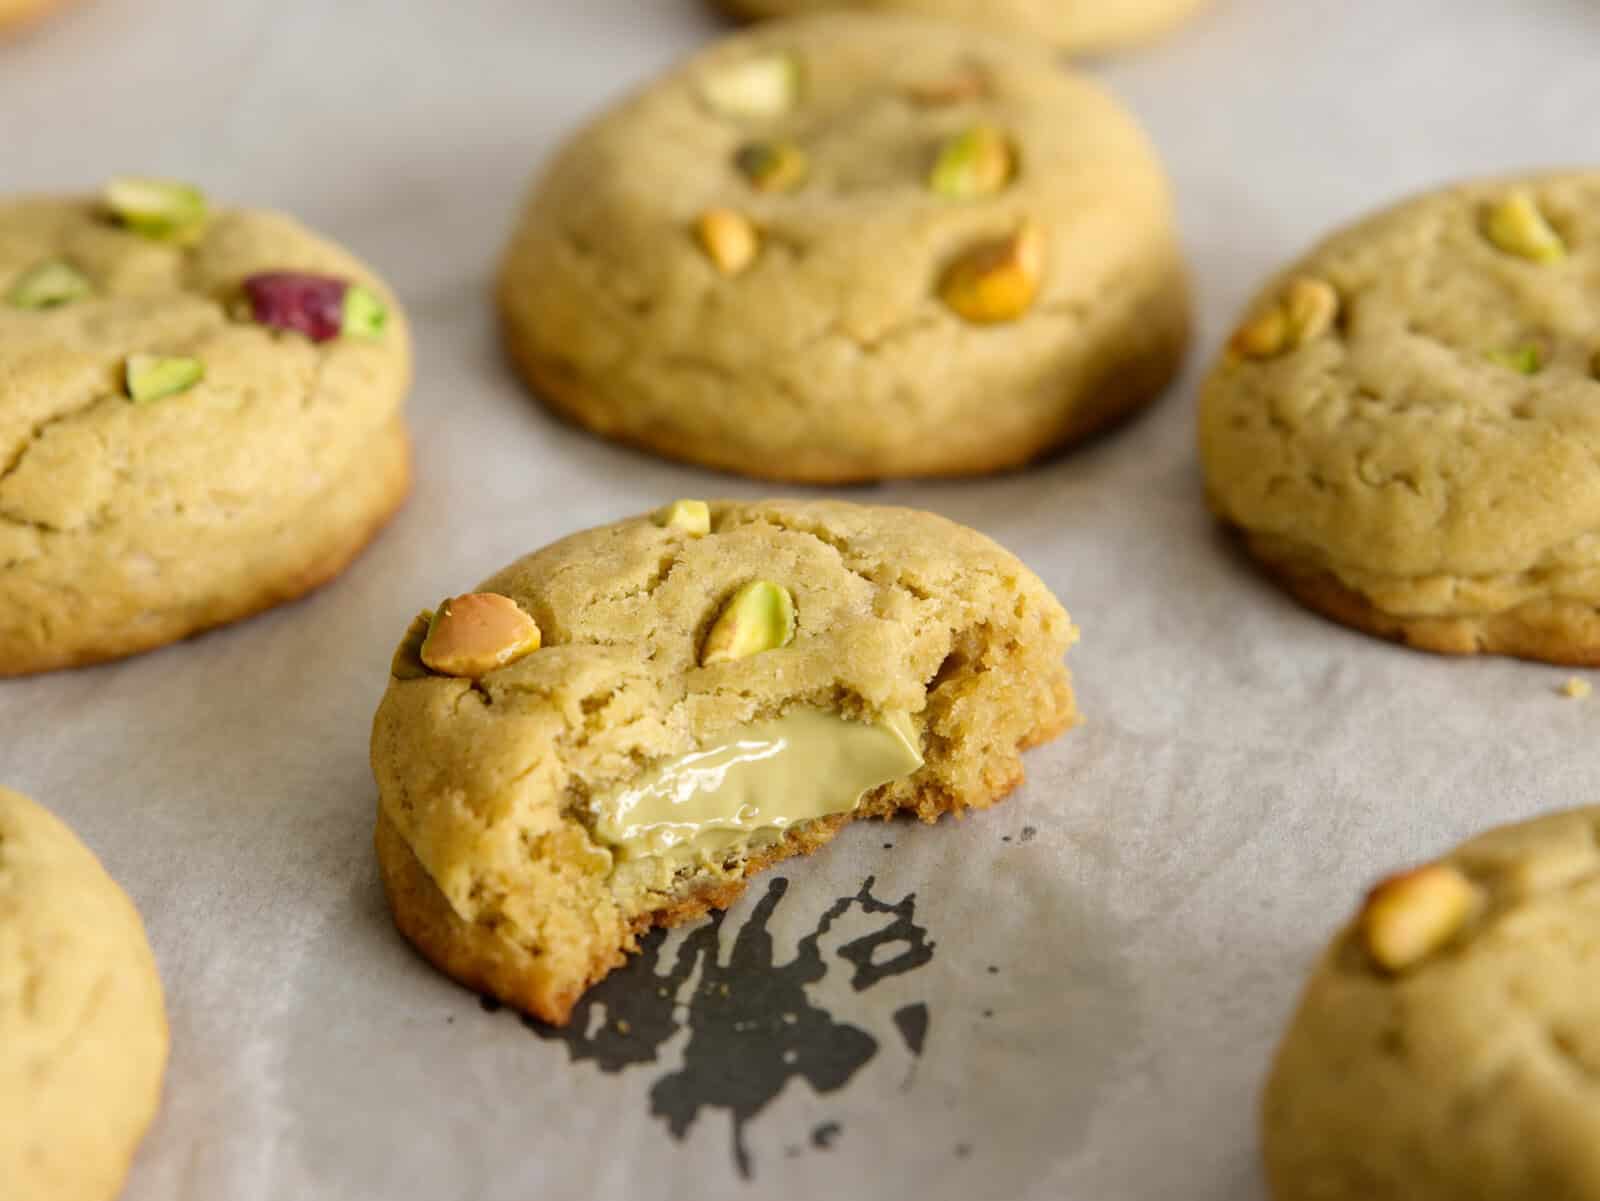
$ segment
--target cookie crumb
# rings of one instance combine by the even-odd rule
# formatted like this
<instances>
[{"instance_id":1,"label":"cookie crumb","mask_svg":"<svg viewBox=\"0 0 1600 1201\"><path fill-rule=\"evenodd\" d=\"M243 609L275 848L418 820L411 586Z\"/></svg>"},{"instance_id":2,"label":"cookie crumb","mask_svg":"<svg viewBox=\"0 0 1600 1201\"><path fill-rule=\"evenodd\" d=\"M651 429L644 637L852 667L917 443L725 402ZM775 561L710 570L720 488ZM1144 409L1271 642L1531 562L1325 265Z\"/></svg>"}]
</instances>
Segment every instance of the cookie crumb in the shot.
<instances>
[{"instance_id":1,"label":"cookie crumb","mask_svg":"<svg viewBox=\"0 0 1600 1201\"><path fill-rule=\"evenodd\" d=\"M1592 685L1587 681L1573 675L1567 679L1559 691L1568 698L1580 700L1588 698L1592 692Z\"/></svg>"}]
</instances>

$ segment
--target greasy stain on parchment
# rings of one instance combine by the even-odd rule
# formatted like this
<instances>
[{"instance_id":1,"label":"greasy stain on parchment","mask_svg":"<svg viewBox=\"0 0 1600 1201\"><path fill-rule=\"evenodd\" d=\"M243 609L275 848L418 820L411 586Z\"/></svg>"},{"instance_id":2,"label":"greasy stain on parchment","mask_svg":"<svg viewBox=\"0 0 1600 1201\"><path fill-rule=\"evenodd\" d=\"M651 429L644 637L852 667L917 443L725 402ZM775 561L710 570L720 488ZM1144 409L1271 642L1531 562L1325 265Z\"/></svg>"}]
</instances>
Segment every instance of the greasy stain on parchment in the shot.
<instances>
[{"instance_id":1,"label":"greasy stain on parchment","mask_svg":"<svg viewBox=\"0 0 1600 1201\"><path fill-rule=\"evenodd\" d=\"M736 936L729 961L723 965L718 954L725 913L717 912L685 938L669 966L662 963L665 930L641 938L641 953L584 994L567 1028L556 1030L528 1020L527 1026L542 1038L566 1042L572 1061L592 1061L605 1073L657 1062L663 1045L683 1027L690 1031L681 1066L658 1079L651 1090L651 1110L680 1142L706 1111L727 1110L732 1123L732 1155L741 1177L753 1174L746 1127L797 1077L821 1095L841 1090L879 1051L877 1038L813 1003L805 987L821 981L830 971L819 941L851 910L889 920L836 949L855 993L865 992L884 980L922 967L933 958L935 945L915 919L915 893L891 904L873 895L874 877L868 877L855 894L839 898L824 912L815 929L800 940L794 959L777 964L769 925L789 886L787 878L770 879L766 892ZM919 1002L897 1008L892 1022L912 1055L921 1056L931 1022L927 1004ZM841 1136L837 1122L819 1125L812 1146L826 1150ZM692 993L679 996L699 969Z\"/></svg>"}]
</instances>

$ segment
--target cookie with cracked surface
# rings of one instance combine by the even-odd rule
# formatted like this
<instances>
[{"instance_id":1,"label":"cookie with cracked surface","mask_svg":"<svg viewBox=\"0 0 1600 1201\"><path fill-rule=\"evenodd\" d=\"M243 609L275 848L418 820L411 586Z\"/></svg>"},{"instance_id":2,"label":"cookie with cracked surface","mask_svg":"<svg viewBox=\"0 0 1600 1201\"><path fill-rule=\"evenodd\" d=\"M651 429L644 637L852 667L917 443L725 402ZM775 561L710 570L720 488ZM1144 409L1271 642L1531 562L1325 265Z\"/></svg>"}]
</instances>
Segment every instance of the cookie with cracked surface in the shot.
<instances>
[{"instance_id":1,"label":"cookie with cracked surface","mask_svg":"<svg viewBox=\"0 0 1600 1201\"><path fill-rule=\"evenodd\" d=\"M579 533L527 557L416 622L401 645L372 731L372 763L380 794L376 850L397 926L442 971L549 1023L564 1024L582 991L624 961L640 932L730 904L760 867L822 846L850 819L912 813L924 820L994 804L1022 781L1021 749L1057 736L1077 721L1063 655L1077 634L1050 591L1016 559L981 534L925 512L831 502L717 503L682 517L679 507Z\"/></svg>"},{"instance_id":2,"label":"cookie with cracked surface","mask_svg":"<svg viewBox=\"0 0 1600 1201\"><path fill-rule=\"evenodd\" d=\"M0 1176L6 1197L36 1201L109 1201L118 1194L135 1150L156 1112L168 1050L168 1035L160 981L138 912L90 851L55 816L19 794L0 788Z\"/></svg>"},{"instance_id":3,"label":"cookie with cracked surface","mask_svg":"<svg viewBox=\"0 0 1600 1201\"><path fill-rule=\"evenodd\" d=\"M768 24L717 44L603 116L563 149L538 182L502 263L498 292L506 343L523 376L549 405L594 432L666 455L752 476L814 482L983 473L1014 467L1108 425L1158 396L1178 368L1188 333L1187 292L1166 180L1143 133L1118 104L1038 46L938 22L880 15L836 14Z\"/></svg>"},{"instance_id":4,"label":"cookie with cracked surface","mask_svg":"<svg viewBox=\"0 0 1600 1201\"><path fill-rule=\"evenodd\" d=\"M1443 860L1390 879L1374 889L1358 917L1339 934L1316 968L1275 1061L1264 1097L1264 1156L1275 1201L1519 1201L1535 1197L1600 1199L1600 1098L1594 1091L1600 1057L1600 810L1589 807L1495 829L1463 845Z\"/></svg>"},{"instance_id":5,"label":"cookie with cracked surface","mask_svg":"<svg viewBox=\"0 0 1600 1201\"><path fill-rule=\"evenodd\" d=\"M1200 443L1211 505L1260 562L1303 602L1342 623L1424 649L1451 654L1494 653L1576 664L1600 663L1600 489L1600 306L1592 284L1600 266L1600 172L1562 172L1528 178L1467 183L1408 200L1329 238L1266 287L1202 389Z\"/></svg>"},{"instance_id":6,"label":"cookie with cracked surface","mask_svg":"<svg viewBox=\"0 0 1600 1201\"><path fill-rule=\"evenodd\" d=\"M402 502L409 485L409 450L400 410L410 377L409 339L402 316L384 287L358 261L278 213L238 210L209 213L199 192L159 181L122 180L99 199L0 201L0 677L84 664L149 649L294 598L337 574Z\"/></svg>"},{"instance_id":7,"label":"cookie with cracked surface","mask_svg":"<svg viewBox=\"0 0 1600 1201\"><path fill-rule=\"evenodd\" d=\"M751 19L787 17L844 8L903 13L966 22L986 28L1045 39L1073 53L1092 54L1125 48L1164 35L1198 11L1206 0L715 0L716 5L734 16Z\"/></svg>"}]
</instances>

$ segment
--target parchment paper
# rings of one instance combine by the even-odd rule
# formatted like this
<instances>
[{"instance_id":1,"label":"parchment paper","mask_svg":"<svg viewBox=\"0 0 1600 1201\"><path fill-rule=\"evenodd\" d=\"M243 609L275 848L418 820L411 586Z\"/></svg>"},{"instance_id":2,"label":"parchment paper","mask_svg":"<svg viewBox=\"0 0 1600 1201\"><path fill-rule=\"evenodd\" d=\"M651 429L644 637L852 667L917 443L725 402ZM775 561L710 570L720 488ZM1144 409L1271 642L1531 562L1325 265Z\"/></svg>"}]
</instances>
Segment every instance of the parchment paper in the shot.
<instances>
[{"instance_id":1,"label":"parchment paper","mask_svg":"<svg viewBox=\"0 0 1600 1201\"><path fill-rule=\"evenodd\" d=\"M718 30L696 0L472 0L402 4L363 0L89 0L0 54L0 183L6 191L87 189L115 170L191 177L220 198L286 207L375 262L407 300L418 333L417 493L398 521L346 576L311 599L230 630L117 665L0 685L0 779L57 809L103 857L144 911L166 982L175 1045L163 1110L133 1174L127 1201L523 1201L577 1197L1261 1199L1253 1108L1270 1052L1314 954L1372 877L1487 825L1598 797L1600 704L1557 696L1565 670L1508 662L1453 662L1396 649L1325 624L1282 599L1215 535L1201 504L1192 433L1195 380L1259 277L1333 224L1402 193L1462 174L1600 159L1600 10L1584 0L1227 0L1170 42L1090 67L1146 120L1174 173L1199 286L1201 337L1187 377L1149 417L1093 446L1027 473L977 483L886 486L849 495L929 507L988 532L1024 557L1064 599L1085 633L1071 659L1088 725L1029 757L1030 782L1004 806L960 824L855 827L822 854L764 877L723 921L676 934L603 989L570 1036L544 1038L433 972L392 932L373 867L367 733L393 643L416 609L563 533L684 495L760 495L770 490L602 446L533 406L499 358L487 297L490 272L529 174L581 117Z\"/></svg>"}]
</instances>

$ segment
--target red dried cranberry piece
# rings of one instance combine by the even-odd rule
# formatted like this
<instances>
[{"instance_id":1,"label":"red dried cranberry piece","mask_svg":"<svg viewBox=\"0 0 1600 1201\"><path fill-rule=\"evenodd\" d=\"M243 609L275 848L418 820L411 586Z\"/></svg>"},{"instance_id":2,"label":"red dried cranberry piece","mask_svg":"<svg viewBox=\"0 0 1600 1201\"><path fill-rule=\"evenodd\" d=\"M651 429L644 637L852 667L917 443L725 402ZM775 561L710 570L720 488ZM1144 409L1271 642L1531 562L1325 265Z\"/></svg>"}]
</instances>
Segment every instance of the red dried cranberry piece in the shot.
<instances>
[{"instance_id":1,"label":"red dried cranberry piece","mask_svg":"<svg viewBox=\"0 0 1600 1201\"><path fill-rule=\"evenodd\" d=\"M285 271L261 273L247 278L243 285L255 321L271 328L298 331L317 343L340 336L343 317L343 301L349 285L344 279L307 273Z\"/></svg>"}]
</instances>

